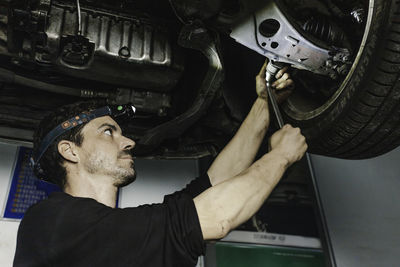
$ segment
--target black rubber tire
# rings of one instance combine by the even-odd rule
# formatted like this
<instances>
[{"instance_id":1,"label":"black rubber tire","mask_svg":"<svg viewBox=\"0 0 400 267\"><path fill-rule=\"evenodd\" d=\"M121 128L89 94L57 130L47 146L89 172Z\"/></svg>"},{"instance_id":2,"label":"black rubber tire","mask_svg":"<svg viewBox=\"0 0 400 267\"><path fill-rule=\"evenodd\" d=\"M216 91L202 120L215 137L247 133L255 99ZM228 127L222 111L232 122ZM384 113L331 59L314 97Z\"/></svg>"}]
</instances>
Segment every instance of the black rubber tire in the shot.
<instances>
[{"instance_id":1,"label":"black rubber tire","mask_svg":"<svg viewBox=\"0 0 400 267\"><path fill-rule=\"evenodd\" d=\"M331 106L318 116L308 120L297 120L290 117L286 114L286 121L300 127L307 138L310 152L339 158L358 159L375 157L391 150L400 145L400 85L399 81L400 67L400 1L390 0L375 0L371 26L366 44L355 70L346 87L336 101Z\"/></svg>"}]
</instances>

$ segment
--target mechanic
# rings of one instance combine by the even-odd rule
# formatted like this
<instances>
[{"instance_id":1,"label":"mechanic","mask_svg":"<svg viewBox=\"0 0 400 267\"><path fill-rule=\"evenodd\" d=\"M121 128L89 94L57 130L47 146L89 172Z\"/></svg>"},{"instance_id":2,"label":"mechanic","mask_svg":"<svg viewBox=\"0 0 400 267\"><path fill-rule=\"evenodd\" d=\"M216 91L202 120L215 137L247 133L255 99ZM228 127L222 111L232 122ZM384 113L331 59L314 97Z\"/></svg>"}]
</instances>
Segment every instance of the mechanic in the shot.
<instances>
[{"instance_id":1,"label":"mechanic","mask_svg":"<svg viewBox=\"0 0 400 267\"><path fill-rule=\"evenodd\" d=\"M35 136L34 151L39 150L45 136L59 125L68 129L49 146L40 160L41 176L61 186L63 192L52 193L49 198L29 208L19 226L14 266L143 266L147 267L166 266L176 267L196 265L197 258L204 253L205 245L204 240L221 239L233 229L248 220L261 206L289 166L300 159L308 147L299 129L286 125L269 139L271 151L253 163L268 127L270 119L265 92L265 63L256 79L258 97L235 136L217 157L204 175L192 181L184 190L165 196L163 204L145 205L133 208L116 208L117 189L135 180L136 174L131 152L136 143L122 134L120 127L112 117L102 115L69 129L67 120L99 109L81 104L63 107L58 113L43 120ZM284 94L293 86L293 82L284 68L277 75L274 87Z\"/></svg>"}]
</instances>

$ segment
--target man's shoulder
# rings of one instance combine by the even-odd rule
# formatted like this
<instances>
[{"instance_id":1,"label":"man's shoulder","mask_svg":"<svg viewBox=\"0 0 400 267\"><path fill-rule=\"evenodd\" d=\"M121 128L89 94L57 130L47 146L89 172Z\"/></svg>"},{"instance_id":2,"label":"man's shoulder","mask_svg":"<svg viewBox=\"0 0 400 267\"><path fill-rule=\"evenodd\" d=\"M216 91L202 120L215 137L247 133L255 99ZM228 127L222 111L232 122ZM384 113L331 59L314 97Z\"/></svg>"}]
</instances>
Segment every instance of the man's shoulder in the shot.
<instances>
[{"instance_id":1,"label":"man's shoulder","mask_svg":"<svg viewBox=\"0 0 400 267\"><path fill-rule=\"evenodd\" d=\"M38 230L43 229L47 230L50 229L58 229L66 227L84 225L91 222L108 213L109 209L104 206L93 199L87 198L74 197L68 194L61 192L52 193L49 198L41 201L31 206L26 212L21 222L20 228L25 230L34 228Z\"/></svg>"},{"instance_id":2,"label":"man's shoulder","mask_svg":"<svg viewBox=\"0 0 400 267\"><path fill-rule=\"evenodd\" d=\"M32 205L28 210L28 211L32 211L32 210L36 211L51 206L56 206L63 202L69 201L69 199L68 194L67 194L63 192L52 192L49 197L40 201L35 204Z\"/></svg>"},{"instance_id":3,"label":"man's shoulder","mask_svg":"<svg viewBox=\"0 0 400 267\"><path fill-rule=\"evenodd\" d=\"M54 192L50 194L49 198L43 200L31 206L26 212L22 221L26 221L30 219L40 220L42 217L48 219L46 220L51 220L52 217L65 213L69 213L69 215L73 215L70 213L79 213L79 209L85 209L89 206L90 207L96 207L99 203L92 199L84 198L80 198L74 197L66 193L62 192Z\"/></svg>"},{"instance_id":4,"label":"man's shoulder","mask_svg":"<svg viewBox=\"0 0 400 267\"><path fill-rule=\"evenodd\" d=\"M69 200L65 193L61 192L55 192L51 194L49 198L42 200L31 206L28 209L25 213L24 218L23 216L23 221L26 221L32 218L36 218L39 216L43 216L48 217L48 216L52 211L56 211L59 210L59 206L61 206L61 202L65 202Z\"/></svg>"}]
</instances>

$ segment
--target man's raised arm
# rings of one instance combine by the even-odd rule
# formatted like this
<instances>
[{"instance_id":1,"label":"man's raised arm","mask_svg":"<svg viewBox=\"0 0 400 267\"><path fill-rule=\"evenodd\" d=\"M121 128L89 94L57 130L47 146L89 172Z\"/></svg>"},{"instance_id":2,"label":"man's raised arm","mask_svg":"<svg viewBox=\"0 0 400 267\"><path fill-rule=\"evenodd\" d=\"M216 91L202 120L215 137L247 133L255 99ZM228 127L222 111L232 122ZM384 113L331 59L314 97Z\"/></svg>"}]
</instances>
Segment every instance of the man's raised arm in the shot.
<instances>
[{"instance_id":1,"label":"man's raised arm","mask_svg":"<svg viewBox=\"0 0 400 267\"><path fill-rule=\"evenodd\" d=\"M208 170L208 175L213 186L237 175L250 166L253 162L269 126L270 118L268 107L268 102L265 94L264 97L258 97L252 107L246 118L233 138L219 154ZM276 74L277 81L272 85L277 89L287 89L279 91L278 100L285 98L293 87L293 82L286 72L288 68L284 68ZM259 73L256 77L256 91L261 96L266 93L265 76L266 60Z\"/></svg>"},{"instance_id":2,"label":"man's raised arm","mask_svg":"<svg viewBox=\"0 0 400 267\"><path fill-rule=\"evenodd\" d=\"M285 125L282 129L275 133L271 138L271 151L252 164L251 166L234 177L209 188L194 199L195 206L198 214L204 240L223 238L230 231L246 221L258 210L282 176L288 166L301 159L307 149L304 136L300 135L300 129Z\"/></svg>"}]
</instances>

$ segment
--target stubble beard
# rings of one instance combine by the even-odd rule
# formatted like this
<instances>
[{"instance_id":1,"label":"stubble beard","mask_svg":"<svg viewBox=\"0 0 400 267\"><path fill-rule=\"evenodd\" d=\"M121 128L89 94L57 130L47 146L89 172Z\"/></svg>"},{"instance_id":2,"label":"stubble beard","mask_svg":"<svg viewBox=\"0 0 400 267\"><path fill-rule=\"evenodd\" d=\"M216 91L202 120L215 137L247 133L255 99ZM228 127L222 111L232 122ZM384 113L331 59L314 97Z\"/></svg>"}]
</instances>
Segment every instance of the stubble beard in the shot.
<instances>
[{"instance_id":1,"label":"stubble beard","mask_svg":"<svg viewBox=\"0 0 400 267\"><path fill-rule=\"evenodd\" d=\"M118 167L116 168L120 171L117 173L121 174L118 176L114 176L114 183L113 185L119 188L130 184L136 180L136 172L135 168L134 163L132 160L128 169Z\"/></svg>"},{"instance_id":2,"label":"stubble beard","mask_svg":"<svg viewBox=\"0 0 400 267\"><path fill-rule=\"evenodd\" d=\"M136 172L134 162L131 160L129 166L127 167L120 166L116 164L112 164L105 155L95 153L91 155L85 165L86 169L89 173L96 174L101 174L110 176L113 180L113 185L119 188L130 184L135 181L136 177Z\"/></svg>"}]
</instances>

